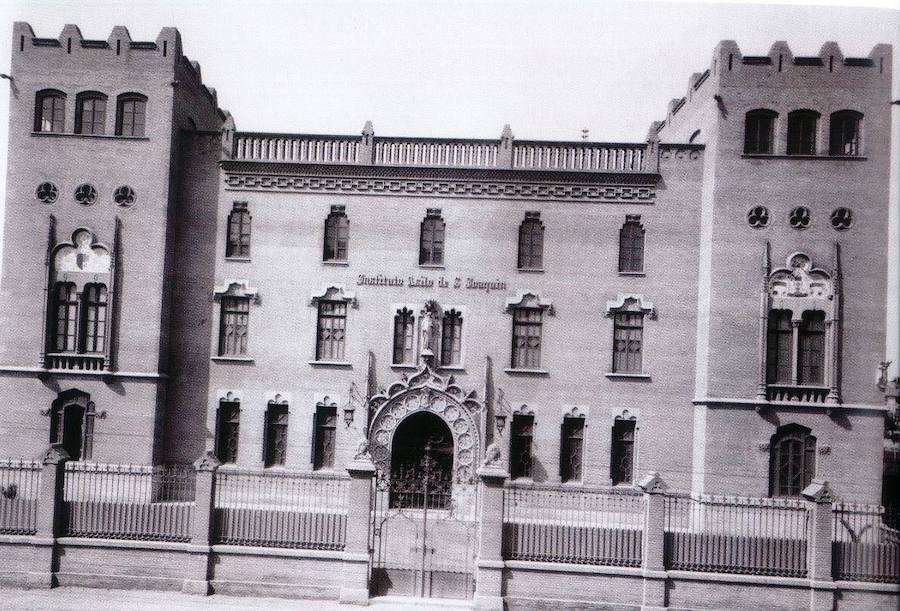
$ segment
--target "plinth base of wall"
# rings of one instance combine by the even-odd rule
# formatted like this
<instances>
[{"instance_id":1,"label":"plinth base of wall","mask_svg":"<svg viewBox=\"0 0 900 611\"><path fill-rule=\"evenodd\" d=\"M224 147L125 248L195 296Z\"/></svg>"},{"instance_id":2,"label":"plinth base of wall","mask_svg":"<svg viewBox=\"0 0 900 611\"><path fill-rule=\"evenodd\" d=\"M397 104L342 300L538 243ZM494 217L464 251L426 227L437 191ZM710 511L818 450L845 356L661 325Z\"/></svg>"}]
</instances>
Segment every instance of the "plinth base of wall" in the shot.
<instances>
[{"instance_id":1,"label":"plinth base of wall","mask_svg":"<svg viewBox=\"0 0 900 611\"><path fill-rule=\"evenodd\" d=\"M49 572L26 572L25 583L26 587L35 588L53 588L57 586L58 582L55 573Z\"/></svg>"},{"instance_id":2,"label":"plinth base of wall","mask_svg":"<svg viewBox=\"0 0 900 611\"><path fill-rule=\"evenodd\" d=\"M208 596L212 592L210 584L208 580L195 580L185 579L182 585L181 591L188 594L203 596Z\"/></svg>"},{"instance_id":3,"label":"plinth base of wall","mask_svg":"<svg viewBox=\"0 0 900 611\"><path fill-rule=\"evenodd\" d=\"M488 611L504 611L504 600L502 596L495 596L481 595L476 592L474 596L474 605L476 609Z\"/></svg>"},{"instance_id":4,"label":"plinth base of wall","mask_svg":"<svg viewBox=\"0 0 900 611\"><path fill-rule=\"evenodd\" d=\"M362 606L367 606L369 603L369 593L367 589L363 588L351 588L341 587L339 597L339 603L344 604Z\"/></svg>"}]
</instances>

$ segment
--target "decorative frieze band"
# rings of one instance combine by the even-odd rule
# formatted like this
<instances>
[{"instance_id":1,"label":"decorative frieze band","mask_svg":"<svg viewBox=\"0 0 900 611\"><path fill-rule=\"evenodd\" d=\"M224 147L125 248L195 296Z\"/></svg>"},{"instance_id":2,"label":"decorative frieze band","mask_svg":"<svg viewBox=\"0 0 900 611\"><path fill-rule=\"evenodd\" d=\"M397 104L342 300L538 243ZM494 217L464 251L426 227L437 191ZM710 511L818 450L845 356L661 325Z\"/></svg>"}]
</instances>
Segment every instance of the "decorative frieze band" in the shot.
<instances>
[{"instance_id":1,"label":"decorative frieze band","mask_svg":"<svg viewBox=\"0 0 900 611\"><path fill-rule=\"evenodd\" d=\"M452 180L351 177L291 176L256 174L226 174L225 185L228 190L340 193L355 193L375 195L389 195L455 197L527 200L556 200L610 203L642 203L651 204L655 202L655 188L648 186L627 186L605 185L464 180Z\"/></svg>"}]
</instances>

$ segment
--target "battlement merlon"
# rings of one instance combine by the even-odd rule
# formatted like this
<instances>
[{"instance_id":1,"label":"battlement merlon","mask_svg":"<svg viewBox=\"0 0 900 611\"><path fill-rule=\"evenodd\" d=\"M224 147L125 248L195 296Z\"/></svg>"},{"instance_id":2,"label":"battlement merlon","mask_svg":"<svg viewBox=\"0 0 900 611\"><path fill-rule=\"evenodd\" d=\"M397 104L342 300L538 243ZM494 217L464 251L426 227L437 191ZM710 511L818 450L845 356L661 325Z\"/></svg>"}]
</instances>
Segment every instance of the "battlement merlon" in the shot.
<instances>
[{"instance_id":1,"label":"battlement merlon","mask_svg":"<svg viewBox=\"0 0 900 611\"><path fill-rule=\"evenodd\" d=\"M876 44L866 58L845 57L838 44L832 41L825 42L816 56L795 56L786 42L777 40L765 55L744 55L735 41L725 40L716 45L710 65L706 71L692 74L688 80L687 92L684 96L670 101L665 120L650 129L666 141L683 141L687 136L681 124L701 112L708 112L730 88L749 91L757 87L771 88L776 87L830 91L841 89L860 93L864 96L882 96L889 103L892 74L892 47L888 44Z\"/></svg>"}]
</instances>

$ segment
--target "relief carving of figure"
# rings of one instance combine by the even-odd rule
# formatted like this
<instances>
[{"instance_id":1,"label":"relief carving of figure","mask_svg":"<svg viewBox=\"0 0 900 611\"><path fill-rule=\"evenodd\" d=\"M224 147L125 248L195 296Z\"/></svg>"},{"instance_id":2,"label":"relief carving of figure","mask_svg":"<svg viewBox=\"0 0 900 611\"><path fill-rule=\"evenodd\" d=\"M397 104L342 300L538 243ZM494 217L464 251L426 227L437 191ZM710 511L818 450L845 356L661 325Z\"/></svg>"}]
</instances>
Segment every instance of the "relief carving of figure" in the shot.
<instances>
[{"instance_id":1,"label":"relief carving of figure","mask_svg":"<svg viewBox=\"0 0 900 611\"><path fill-rule=\"evenodd\" d=\"M482 467L495 467L501 465L502 455L500 445L496 442L489 444L486 450L484 459L482 463Z\"/></svg>"}]
</instances>

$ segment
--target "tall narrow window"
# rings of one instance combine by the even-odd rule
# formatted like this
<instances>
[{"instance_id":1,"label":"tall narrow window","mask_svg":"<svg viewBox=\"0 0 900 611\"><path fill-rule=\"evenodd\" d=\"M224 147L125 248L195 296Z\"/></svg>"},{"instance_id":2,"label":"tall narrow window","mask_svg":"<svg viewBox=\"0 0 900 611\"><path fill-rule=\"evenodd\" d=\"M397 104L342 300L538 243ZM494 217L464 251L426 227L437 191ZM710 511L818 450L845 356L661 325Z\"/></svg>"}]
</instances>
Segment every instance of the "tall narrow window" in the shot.
<instances>
[{"instance_id":1,"label":"tall narrow window","mask_svg":"<svg viewBox=\"0 0 900 611\"><path fill-rule=\"evenodd\" d=\"M543 311L539 308L521 307L513 309L513 323L512 356L511 364L512 368L536 369L540 368L541 362L542 318Z\"/></svg>"},{"instance_id":2,"label":"tall narrow window","mask_svg":"<svg viewBox=\"0 0 900 611\"><path fill-rule=\"evenodd\" d=\"M147 100L146 96L135 93L127 93L119 96L117 102L116 128L115 135L143 137L145 134L146 108Z\"/></svg>"},{"instance_id":3,"label":"tall narrow window","mask_svg":"<svg viewBox=\"0 0 900 611\"><path fill-rule=\"evenodd\" d=\"M770 495L796 497L810 484L815 474L816 439L808 428L795 424L790 424L778 428L770 443Z\"/></svg>"},{"instance_id":4,"label":"tall narrow window","mask_svg":"<svg viewBox=\"0 0 900 611\"><path fill-rule=\"evenodd\" d=\"M344 206L341 205L331 206L331 212L326 219L325 224L324 246L323 261L346 261L348 257L349 223Z\"/></svg>"},{"instance_id":5,"label":"tall narrow window","mask_svg":"<svg viewBox=\"0 0 900 611\"><path fill-rule=\"evenodd\" d=\"M514 414L511 427L510 458L510 473L512 479L532 477L532 468L533 464L532 447L534 427L534 417L529 415Z\"/></svg>"},{"instance_id":6,"label":"tall narrow window","mask_svg":"<svg viewBox=\"0 0 900 611\"><path fill-rule=\"evenodd\" d=\"M266 467L285 465L286 457L289 412L286 404L269 403L266 413L265 420L264 463Z\"/></svg>"},{"instance_id":7,"label":"tall narrow window","mask_svg":"<svg viewBox=\"0 0 900 611\"><path fill-rule=\"evenodd\" d=\"M463 318L461 312L455 309L450 309L444 313L442 320L441 337L441 366L448 366L460 365L461 361L461 341Z\"/></svg>"},{"instance_id":8,"label":"tall narrow window","mask_svg":"<svg viewBox=\"0 0 900 611\"><path fill-rule=\"evenodd\" d=\"M74 402L52 408L51 414L50 445L61 445L72 460L81 460L90 457L83 454L85 407Z\"/></svg>"},{"instance_id":9,"label":"tall narrow window","mask_svg":"<svg viewBox=\"0 0 900 611\"><path fill-rule=\"evenodd\" d=\"M772 154L774 150L774 131L775 121L778 115L775 111L764 109L759 109L748 112L745 117L744 154Z\"/></svg>"},{"instance_id":10,"label":"tall narrow window","mask_svg":"<svg viewBox=\"0 0 900 611\"><path fill-rule=\"evenodd\" d=\"M219 342L219 356L243 356L247 354L249 322L249 299L245 297L232 297L224 296L221 301L220 331Z\"/></svg>"},{"instance_id":11,"label":"tall narrow window","mask_svg":"<svg viewBox=\"0 0 900 611\"><path fill-rule=\"evenodd\" d=\"M445 224L442 218L440 209L428 209L426 216L421 225L420 240L420 248L419 265L439 265L443 264L444 258Z\"/></svg>"},{"instance_id":12,"label":"tall narrow window","mask_svg":"<svg viewBox=\"0 0 900 611\"><path fill-rule=\"evenodd\" d=\"M816 136L819 113L811 110L797 110L788 114L788 130L787 155L816 155Z\"/></svg>"},{"instance_id":13,"label":"tall narrow window","mask_svg":"<svg viewBox=\"0 0 900 611\"><path fill-rule=\"evenodd\" d=\"M620 230L619 253L619 272L628 273L639 273L644 271L644 237L645 231L640 221L640 215L626 215L626 220Z\"/></svg>"},{"instance_id":14,"label":"tall narrow window","mask_svg":"<svg viewBox=\"0 0 900 611\"><path fill-rule=\"evenodd\" d=\"M519 228L518 251L518 268L527 270L534 269L543 269L543 239L544 227L541 221L539 212L525 212L525 218Z\"/></svg>"},{"instance_id":15,"label":"tall narrow window","mask_svg":"<svg viewBox=\"0 0 900 611\"><path fill-rule=\"evenodd\" d=\"M75 352L77 348L77 328L79 304L75 284L65 282L56 282L54 289L54 302L53 306L54 316L54 325L51 344L53 352Z\"/></svg>"},{"instance_id":16,"label":"tall narrow window","mask_svg":"<svg viewBox=\"0 0 900 611\"><path fill-rule=\"evenodd\" d=\"M316 410L314 418L314 439L313 466L314 470L334 468L337 414L336 407L320 405Z\"/></svg>"},{"instance_id":17,"label":"tall narrow window","mask_svg":"<svg viewBox=\"0 0 900 611\"><path fill-rule=\"evenodd\" d=\"M101 135L105 133L106 112L107 96L98 92L85 92L78 94L76 100L75 133L80 134L88 134Z\"/></svg>"},{"instance_id":18,"label":"tall narrow window","mask_svg":"<svg viewBox=\"0 0 900 611\"><path fill-rule=\"evenodd\" d=\"M226 257L245 258L250 257L251 223L251 216L247 206L247 202L234 202L232 210L229 214L228 218L227 233Z\"/></svg>"},{"instance_id":19,"label":"tall narrow window","mask_svg":"<svg viewBox=\"0 0 900 611\"><path fill-rule=\"evenodd\" d=\"M561 429L560 470L560 474L562 482L578 481L582 479L583 446L584 436L584 418L564 417Z\"/></svg>"},{"instance_id":20,"label":"tall narrow window","mask_svg":"<svg viewBox=\"0 0 900 611\"><path fill-rule=\"evenodd\" d=\"M616 312L614 318L613 373L642 373L643 317L644 313L625 310Z\"/></svg>"},{"instance_id":21,"label":"tall narrow window","mask_svg":"<svg viewBox=\"0 0 900 611\"><path fill-rule=\"evenodd\" d=\"M221 401L219 407L217 415L216 440L216 456L223 463L237 463L238 450L240 417L240 403L235 401Z\"/></svg>"},{"instance_id":22,"label":"tall narrow window","mask_svg":"<svg viewBox=\"0 0 900 611\"><path fill-rule=\"evenodd\" d=\"M346 303L342 301L327 301L323 300L318 303L318 329L316 351L316 360L325 361L340 361L344 359L346 316Z\"/></svg>"},{"instance_id":23,"label":"tall narrow window","mask_svg":"<svg viewBox=\"0 0 900 611\"><path fill-rule=\"evenodd\" d=\"M634 420L616 420L613 427L612 434L611 457L611 478L613 485L629 484L633 482L634 459L635 424Z\"/></svg>"},{"instance_id":24,"label":"tall narrow window","mask_svg":"<svg viewBox=\"0 0 900 611\"><path fill-rule=\"evenodd\" d=\"M396 312L394 319L394 327L393 364L405 364L414 363L413 345L415 333L415 317L413 312L407 308L403 308Z\"/></svg>"},{"instance_id":25,"label":"tall narrow window","mask_svg":"<svg viewBox=\"0 0 900 611\"><path fill-rule=\"evenodd\" d=\"M861 154L860 136L862 117L861 113L849 110L834 112L830 118L830 131L829 154L843 156L857 156Z\"/></svg>"},{"instance_id":26,"label":"tall narrow window","mask_svg":"<svg viewBox=\"0 0 900 611\"><path fill-rule=\"evenodd\" d=\"M771 310L768 317L767 348L766 354L767 384L790 384L793 377L793 330L791 320L792 316L790 310Z\"/></svg>"},{"instance_id":27,"label":"tall narrow window","mask_svg":"<svg viewBox=\"0 0 900 611\"><path fill-rule=\"evenodd\" d=\"M34 131L39 132L47 132L60 133L64 132L65 124L65 106L66 96L63 92L56 90L43 90L36 93Z\"/></svg>"},{"instance_id":28,"label":"tall narrow window","mask_svg":"<svg viewBox=\"0 0 900 611\"><path fill-rule=\"evenodd\" d=\"M105 343L107 308L107 288L102 284L86 284L82 293L81 338L82 343L79 351L89 353L100 353L104 351Z\"/></svg>"},{"instance_id":29,"label":"tall narrow window","mask_svg":"<svg viewBox=\"0 0 900 611\"><path fill-rule=\"evenodd\" d=\"M822 385L824 380L825 332L825 313L820 311L807 311L803 313L799 330L798 347L798 383L802 385Z\"/></svg>"}]
</instances>

